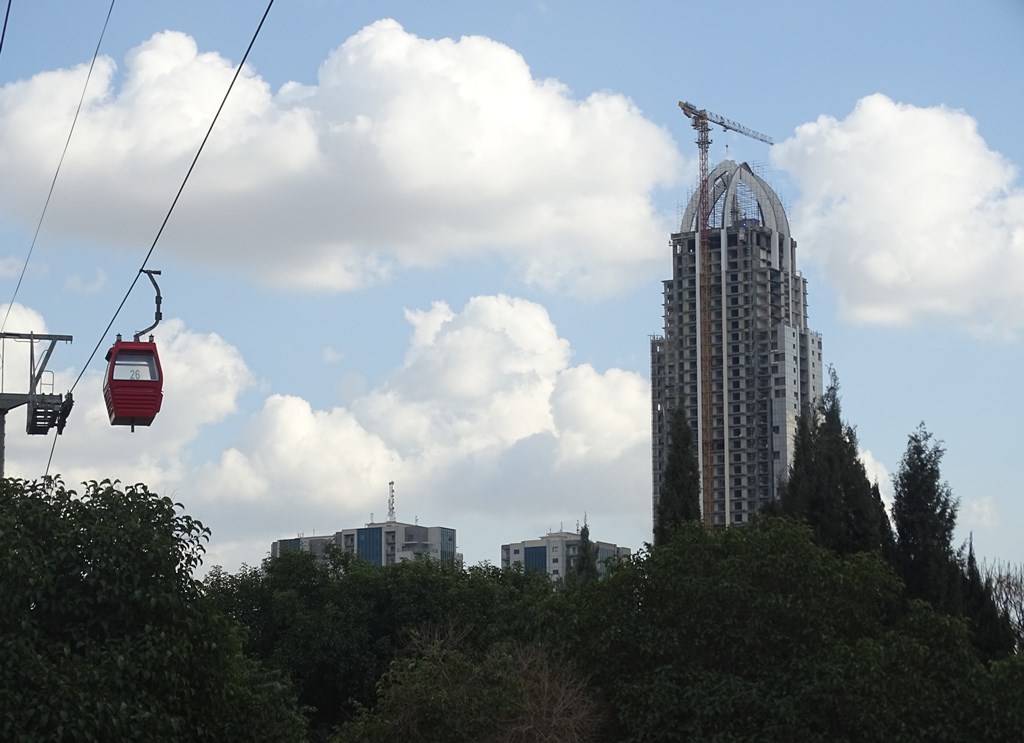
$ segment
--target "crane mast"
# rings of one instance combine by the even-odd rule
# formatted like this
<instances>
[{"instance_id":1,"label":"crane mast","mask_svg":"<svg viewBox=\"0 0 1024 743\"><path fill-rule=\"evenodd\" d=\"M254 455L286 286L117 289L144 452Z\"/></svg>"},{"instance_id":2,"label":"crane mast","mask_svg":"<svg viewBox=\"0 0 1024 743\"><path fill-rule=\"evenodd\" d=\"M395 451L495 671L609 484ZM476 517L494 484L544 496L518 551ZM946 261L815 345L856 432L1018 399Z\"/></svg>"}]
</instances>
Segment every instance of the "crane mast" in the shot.
<instances>
[{"instance_id":1,"label":"crane mast","mask_svg":"<svg viewBox=\"0 0 1024 743\"><path fill-rule=\"evenodd\" d=\"M699 154L699 174L697 222L699 257L697 264L699 268L698 296L699 332L698 348L700 357L699 372L700 398L698 412L698 424L700 444L700 459L702 514L705 525L714 524L714 451L713 447L712 338L711 306L712 286L712 262L710 240L710 212L713 205L709 203L708 162L710 122L770 145L774 143L770 137L750 129L740 124L680 100L678 106L689 119L697 135L696 142Z\"/></svg>"}]
</instances>

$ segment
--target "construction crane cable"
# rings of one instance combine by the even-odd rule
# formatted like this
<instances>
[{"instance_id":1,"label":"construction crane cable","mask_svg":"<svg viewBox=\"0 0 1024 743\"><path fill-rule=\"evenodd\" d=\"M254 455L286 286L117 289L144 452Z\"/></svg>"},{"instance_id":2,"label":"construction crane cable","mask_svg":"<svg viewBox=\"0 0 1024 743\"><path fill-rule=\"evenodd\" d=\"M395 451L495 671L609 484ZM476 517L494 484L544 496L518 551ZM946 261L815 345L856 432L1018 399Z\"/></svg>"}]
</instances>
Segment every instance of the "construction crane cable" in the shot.
<instances>
[{"instance_id":1,"label":"construction crane cable","mask_svg":"<svg viewBox=\"0 0 1024 743\"><path fill-rule=\"evenodd\" d=\"M139 269L129 287L69 391L69 395L77 387L89 365L93 360L139 279L145 270L148 262L193 171L235 84L261 31L275 0L269 0L261 19L241 59L217 110L176 194L153 240ZM48 476L53 457L56 441L56 437L49 457L44 477Z\"/></svg>"},{"instance_id":2,"label":"construction crane cable","mask_svg":"<svg viewBox=\"0 0 1024 743\"><path fill-rule=\"evenodd\" d=\"M42 226L60 171L71 141L73 133L83 105L84 99L105 33L107 29L114 5L115 0L111 0L105 20L95 49L72 123L56 169L54 173L44 205L35 229L33 237L12 297L6 311L3 321L0 325L0 332L4 331L12 308L18 294ZM0 365L3 365L3 356L0 354Z\"/></svg>"}]
</instances>

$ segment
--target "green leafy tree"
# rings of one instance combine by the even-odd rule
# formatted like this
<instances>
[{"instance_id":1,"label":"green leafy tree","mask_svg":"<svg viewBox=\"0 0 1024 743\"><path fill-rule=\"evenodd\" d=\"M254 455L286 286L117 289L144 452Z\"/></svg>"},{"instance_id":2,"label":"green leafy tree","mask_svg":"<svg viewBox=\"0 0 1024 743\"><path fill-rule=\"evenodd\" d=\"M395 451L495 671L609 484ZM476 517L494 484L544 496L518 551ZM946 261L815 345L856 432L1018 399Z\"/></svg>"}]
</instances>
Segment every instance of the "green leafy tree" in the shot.
<instances>
[{"instance_id":1,"label":"green leafy tree","mask_svg":"<svg viewBox=\"0 0 1024 743\"><path fill-rule=\"evenodd\" d=\"M963 621L935 611L923 601L906 601L899 579L875 553L840 554L817 545L808 526L789 519L763 518L743 529L707 530L695 525L680 528L670 543L622 562L588 592L577 622L565 628L566 651L589 677L609 718L606 739L622 743L687 740L889 740L893 741L972 740L1019 740L1024 736L1024 686L999 686L1020 677L1024 666L1018 658L1005 659L988 669L974 656Z\"/></svg>"},{"instance_id":2,"label":"green leafy tree","mask_svg":"<svg viewBox=\"0 0 1024 743\"><path fill-rule=\"evenodd\" d=\"M819 544L843 554L864 551L886 553L892 542L892 533L878 489L872 487L859 456L857 437L854 428L843 421L839 393L839 382L834 370L830 370L830 383L817 407L806 409L799 418L794 443L794 455L788 479L782 488L781 513L804 520L810 525Z\"/></svg>"},{"instance_id":3,"label":"green leafy tree","mask_svg":"<svg viewBox=\"0 0 1024 743\"><path fill-rule=\"evenodd\" d=\"M660 488L654 528L654 545L665 544L678 527L686 522L699 521L702 517L700 475L693 434L682 410L678 409L671 416L669 435L669 448Z\"/></svg>"},{"instance_id":4,"label":"green leafy tree","mask_svg":"<svg viewBox=\"0 0 1024 743\"><path fill-rule=\"evenodd\" d=\"M573 589L598 579L598 553L597 546L590 539L590 531L585 517L580 532L580 537L577 549L577 553L567 579L567 585Z\"/></svg>"},{"instance_id":5,"label":"green leafy tree","mask_svg":"<svg viewBox=\"0 0 1024 743\"><path fill-rule=\"evenodd\" d=\"M1001 608L995 598L991 579L983 578L974 553L972 536L968 541L965 555L961 555L961 599L963 615L968 622L972 633L972 641L981 659L987 661L1006 657L1014 652L1017 644L1017 637L1008 612Z\"/></svg>"},{"instance_id":6,"label":"green leafy tree","mask_svg":"<svg viewBox=\"0 0 1024 743\"><path fill-rule=\"evenodd\" d=\"M1018 650L1024 640L1024 564L997 561L990 563L986 563L982 570L986 584L991 586L993 599L1002 614L1008 617L1017 640Z\"/></svg>"},{"instance_id":7,"label":"green leafy tree","mask_svg":"<svg viewBox=\"0 0 1024 743\"><path fill-rule=\"evenodd\" d=\"M875 506L881 539L881 555L890 566L896 566L896 544L891 522L881 495L879 484L877 480L871 484L872 494L871 498Z\"/></svg>"},{"instance_id":8,"label":"green leafy tree","mask_svg":"<svg viewBox=\"0 0 1024 743\"><path fill-rule=\"evenodd\" d=\"M126 487L108 481L87 483L80 494L66 489L59 479L30 482L8 479L0 482L0 739L7 741L88 740L284 740L304 737L306 725L286 680L242 655L240 630L209 602L191 573L200 563L209 531L199 522L178 511L182 506L150 492L143 484Z\"/></svg>"},{"instance_id":9,"label":"green leafy tree","mask_svg":"<svg viewBox=\"0 0 1024 743\"><path fill-rule=\"evenodd\" d=\"M498 641L483 649L477 649L464 633L449 629L416 636L403 654L395 660L379 683L376 705L363 709L331 739L336 743L359 743L372 740L406 740L424 743L502 743L544 741L591 743L599 727L599 710L582 676L569 663L553 660L541 647L510 641Z\"/></svg>"},{"instance_id":10,"label":"green leafy tree","mask_svg":"<svg viewBox=\"0 0 1024 743\"><path fill-rule=\"evenodd\" d=\"M231 577L218 570L208 578L206 590L221 609L248 629L246 648L253 656L292 680L302 705L311 710L311 739L322 740L340 724L347 722L362 708L374 708L379 681L416 635L451 626L466 632L462 645L479 654L496 642L510 639L531 644L550 634L564 612L563 597L553 591L547 575L484 565L467 568L431 560L408 561L380 568L367 564L339 550L320 563L307 553L290 553L264 561L261 569L246 569Z\"/></svg>"},{"instance_id":11,"label":"green leafy tree","mask_svg":"<svg viewBox=\"0 0 1024 743\"><path fill-rule=\"evenodd\" d=\"M897 472L893 477L894 491L893 516L896 534L896 566L906 585L908 595L925 600L940 610L953 614L960 613L960 572L953 543L958 504L948 484L942 480L940 468L944 450L922 423L908 438L908 445Z\"/></svg>"}]
</instances>

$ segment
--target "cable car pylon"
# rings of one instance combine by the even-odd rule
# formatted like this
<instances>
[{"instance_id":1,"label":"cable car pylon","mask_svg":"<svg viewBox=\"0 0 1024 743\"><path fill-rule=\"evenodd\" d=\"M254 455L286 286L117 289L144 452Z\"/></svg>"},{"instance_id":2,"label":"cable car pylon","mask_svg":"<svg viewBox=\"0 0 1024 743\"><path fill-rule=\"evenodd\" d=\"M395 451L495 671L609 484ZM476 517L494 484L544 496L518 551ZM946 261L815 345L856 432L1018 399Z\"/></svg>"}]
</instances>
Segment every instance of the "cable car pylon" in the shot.
<instances>
[{"instance_id":1,"label":"cable car pylon","mask_svg":"<svg viewBox=\"0 0 1024 743\"><path fill-rule=\"evenodd\" d=\"M70 343L73 339L71 335L59 335L28 333L0 332L0 340L30 341L29 383L27 393L10 393L0 390L0 477L4 477L5 454L6 416L10 410L23 405L27 405L26 433L30 435L44 435L56 426L58 434L62 433L73 404L71 391L65 395L42 392L41 387L47 364L57 342L62 341ZM36 362L35 345L38 341L49 341L49 345Z\"/></svg>"},{"instance_id":2,"label":"cable car pylon","mask_svg":"<svg viewBox=\"0 0 1024 743\"><path fill-rule=\"evenodd\" d=\"M149 427L161 408L163 376L157 346L151 334L148 341L141 341L142 336L154 329L162 319L162 296L154 275L160 275L161 271L142 269L153 285L156 293L155 301L156 305L154 322L148 327L135 333L132 341L123 341L120 333L106 355L108 365L103 386L104 399L111 425L130 426L133 433L136 425Z\"/></svg>"}]
</instances>

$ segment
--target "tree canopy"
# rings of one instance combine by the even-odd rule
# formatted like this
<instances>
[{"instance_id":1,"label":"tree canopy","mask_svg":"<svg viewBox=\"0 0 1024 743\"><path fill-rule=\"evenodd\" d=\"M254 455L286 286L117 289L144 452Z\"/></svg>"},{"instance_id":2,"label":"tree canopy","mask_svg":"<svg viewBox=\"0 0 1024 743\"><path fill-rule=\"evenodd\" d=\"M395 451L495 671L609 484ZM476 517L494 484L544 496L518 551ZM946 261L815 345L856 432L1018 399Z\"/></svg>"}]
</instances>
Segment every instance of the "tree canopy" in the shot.
<instances>
[{"instance_id":1,"label":"tree canopy","mask_svg":"<svg viewBox=\"0 0 1024 743\"><path fill-rule=\"evenodd\" d=\"M580 531L580 537L576 555L568 573L566 582L568 586L573 587L585 584L598 578L598 548L590 539L590 532L586 517L584 517L583 525Z\"/></svg>"},{"instance_id":2,"label":"tree canopy","mask_svg":"<svg viewBox=\"0 0 1024 743\"><path fill-rule=\"evenodd\" d=\"M865 551L885 553L891 550L892 538L891 527L877 488L873 488L860 457L855 429L842 419L838 379L834 370L830 370L830 382L819 404L805 409L798 419L794 445L794 455L788 478L782 489L781 508L782 513L807 521L820 545L844 554Z\"/></svg>"},{"instance_id":3,"label":"tree canopy","mask_svg":"<svg viewBox=\"0 0 1024 743\"><path fill-rule=\"evenodd\" d=\"M669 436L669 448L660 488L654 528L654 544L658 545L667 542L675 530L684 523L702 520L700 474L693 433L681 408L671 414Z\"/></svg>"},{"instance_id":4,"label":"tree canopy","mask_svg":"<svg viewBox=\"0 0 1024 743\"><path fill-rule=\"evenodd\" d=\"M206 588L218 608L247 627L247 652L292 679L302 704L311 710L313 737L320 740L339 725L352 720L360 709L373 707L378 695L378 684L415 635L449 629L460 635L459 652L479 659L493 643L512 639L529 644L551 632L556 623L560 598L546 575L485 565L469 567L429 560L408 561L380 568L362 562L350 553L332 551L328 562L319 562L309 553L289 553L231 575L215 569L207 577Z\"/></svg>"},{"instance_id":5,"label":"tree canopy","mask_svg":"<svg viewBox=\"0 0 1024 743\"><path fill-rule=\"evenodd\" d=\"M877 555L865 552L843 555L816 545L809 527L787 519L767 518L736 529L681 528L671 542L618 565L608 579L591 587L580 623L565 629L569 653L591 678L611 719L607 739L616 741L737 740L1017 740L1024 734L1024 687L1008 688L1004 681L1021 677L1024 664L1015 656L986 669L973 653L965 624L919 601L905 600L901 582Z\"/></svg>"},{"instance_id":6,"label":"tree canopy","mask_svg":"<svg viewBox=\"0 0 1024 743\"><path fill-rule=\"evenodd\" d=\"M137 741L250 739L282 740L304 735L306 724L286 680L242 655L240 633L204 598L201 586L191 575L201 559L208 530L199 522L179 512L180 506L140 485L123 488L111 481L87 483L80 495L54 479L32 482L9 479L0 481L0 740L132 740Z\"/></svg>"},{"instance_id":7,"label":"tree canopy","mask_svg":"<svg viewBox=\"0 0 1024 743\"><path fill-rule=\"evenodd\" d=\"M959 570L953 540L958 504L948 484L942 480L940 468L944 450L922 423L908 438L908 445L897 472L893 477L894 491L893 515L895 525L898 569L905 582L909 595L929 601L933 605L949 612L958 612L960 608Z\"/></svg>"},{"instance_id":8,"label":"tree canopy","mask_svg":"<svg viewBox=\"0 0 1024 743\"><path fill-rule=\"evenodd\" d=\"M973 644L980 658L987 661L1007 656L1015 650L1018 639L1008 612L998 605L991 581L983 579L975 558L972 539L959 552L953 545L958 503L949 486L941 477L941 465L944 449L922 423L909 435L907 448L893 480L894 488L893 515L896 529L893 565L904 580L908 596L925 600L941 611L966 618Z\"/></svg>"}]
</instances>

